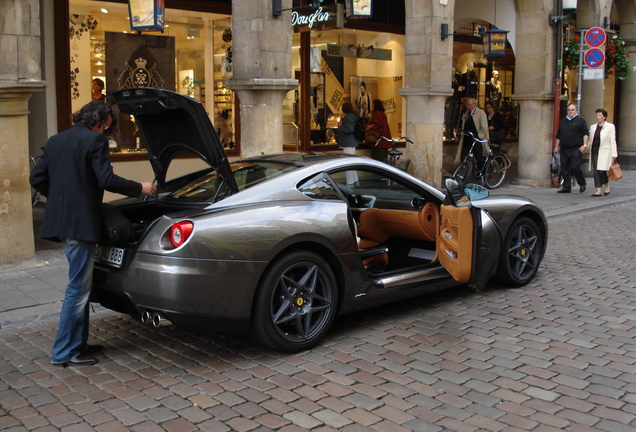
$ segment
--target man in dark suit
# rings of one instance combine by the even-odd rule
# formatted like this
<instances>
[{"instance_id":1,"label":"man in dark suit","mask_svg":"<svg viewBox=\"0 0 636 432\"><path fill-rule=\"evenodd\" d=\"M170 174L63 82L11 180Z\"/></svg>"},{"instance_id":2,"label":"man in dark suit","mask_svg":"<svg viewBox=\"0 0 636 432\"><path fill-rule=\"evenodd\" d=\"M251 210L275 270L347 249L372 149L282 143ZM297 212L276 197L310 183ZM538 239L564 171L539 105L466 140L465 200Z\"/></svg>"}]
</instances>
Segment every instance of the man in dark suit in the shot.
<instances>
[{"instance_id":1,"label":"man in dark suit","mask_svg":"<svg viewBox=\"0 0 636 432\"><path fill-rule=\"evenodd\" d=\"M129 196L152 195L156 189L152 182L140 183L125 179L114 174L108 154L108 143L103 132L111 126L114 119L109 106L97 100L89 103L73 115L74 125L68 130L51 137L43 149L44 153L31 173L30 182L33 188L48 198L41 230L42 238L61 242L69 264L69 281L66 290L55 341L52 350L52 363L58 365L91 365L97 363L97 359L80 357L101 350L101 345L87 345L88 335L89 298L92 284L93 264L96 244L99 240L101 217L101 207L104 190Z\"/></svg>"}]
</instances>

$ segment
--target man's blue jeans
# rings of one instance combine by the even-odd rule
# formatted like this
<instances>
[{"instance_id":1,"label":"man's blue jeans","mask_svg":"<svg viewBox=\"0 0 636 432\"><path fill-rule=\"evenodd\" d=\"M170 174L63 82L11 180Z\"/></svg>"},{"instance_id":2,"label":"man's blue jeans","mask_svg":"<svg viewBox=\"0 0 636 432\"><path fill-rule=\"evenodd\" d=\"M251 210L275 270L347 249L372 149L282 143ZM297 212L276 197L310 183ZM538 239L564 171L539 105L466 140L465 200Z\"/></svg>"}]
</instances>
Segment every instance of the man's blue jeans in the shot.
<instances>
[{"instance_id":1,"label":"man's blue jeans","mask_svg":"<svg viewBox=\"0 0 636 432\"><path fill-rule=\"evenodd\" d=\"M63 363L77 358L85 347L88 338L89 318L89 298L92 286L93 266L95 254L95 243L72 239L62 239L61 242L69 264L69 282L66 289L55 340L52 350L52 363Z\"/></svg>"}]
</instances>

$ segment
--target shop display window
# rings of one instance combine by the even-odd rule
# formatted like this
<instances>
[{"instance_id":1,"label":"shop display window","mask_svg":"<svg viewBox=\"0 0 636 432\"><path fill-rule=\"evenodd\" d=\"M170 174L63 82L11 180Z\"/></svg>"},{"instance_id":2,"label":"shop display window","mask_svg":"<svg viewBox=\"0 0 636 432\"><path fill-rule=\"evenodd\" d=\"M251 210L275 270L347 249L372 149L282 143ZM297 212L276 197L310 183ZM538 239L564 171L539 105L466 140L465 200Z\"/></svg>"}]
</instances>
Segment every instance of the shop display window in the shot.
<instances>
[{"instance_id":1,"label":"shop display window","mask_svg":"<svg viewBox=\"0 0 636 432\"><path fill-rule=\"evenodd\" d=\"M168 89L193 98L204 104L227 152L237 152L238 144L234 138L235 123L234 94L225 87L224 80L231 78L231 18L226 15L171 9L166 9L164 31L142 32L131 32L127 4L81 0L70 4L70 65L72 85L71 103L73 112L78 110L92 99L120 89L135 87L152 87ZM108 138L111 155L116 158L127 158L146 153L145 146L132 118L119 116L118 126ZM213 97L206 97L206 89L213 89Z\"/></svg>"}]
</instances>

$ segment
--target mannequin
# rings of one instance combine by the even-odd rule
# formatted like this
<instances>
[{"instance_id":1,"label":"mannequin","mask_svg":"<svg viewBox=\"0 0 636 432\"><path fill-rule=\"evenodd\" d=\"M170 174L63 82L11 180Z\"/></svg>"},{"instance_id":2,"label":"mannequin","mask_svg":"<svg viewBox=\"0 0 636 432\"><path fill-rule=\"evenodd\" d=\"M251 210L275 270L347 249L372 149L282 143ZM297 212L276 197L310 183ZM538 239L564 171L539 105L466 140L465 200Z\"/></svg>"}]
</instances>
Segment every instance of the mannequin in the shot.
<instances>
[{"instance_id":1,"label":"mannequin","mask_svg":"<svg viewBox=\"0 0 636 432\"><path fill-rule=\"evenodd\" d=\"M502 96L502 84L499 78L499 73L497 70L493 70L491 79L488 85L489 89L488 90L488 98L494 102L496 110L500 109L499 108L499 104Z\"/></svg>"}]
</instances>

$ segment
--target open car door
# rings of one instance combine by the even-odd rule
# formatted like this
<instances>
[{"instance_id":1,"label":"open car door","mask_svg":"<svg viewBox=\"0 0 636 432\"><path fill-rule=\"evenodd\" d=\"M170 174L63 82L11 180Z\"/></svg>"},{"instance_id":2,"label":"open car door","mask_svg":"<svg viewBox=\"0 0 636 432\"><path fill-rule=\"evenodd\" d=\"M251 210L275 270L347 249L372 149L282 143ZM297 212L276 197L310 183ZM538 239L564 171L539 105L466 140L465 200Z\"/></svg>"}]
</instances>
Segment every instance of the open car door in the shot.
<instances>
[{"instance_id":1,"label":"open car door","mask_svg":"<svg viewBox=\"0 0 636 432\"><path fill-rule=\"evenodd\" d=\"M446 179L446 185L448 192L446 199L440 208L440 229L438 238L436 243L437 255L441 264L457 282L466 284L477 292L481 291L496 270L502 240L498 227L487 212L472 205L470 195L474 199L488 197L488 191L480 186L470 184L462 188L452 179Z\"/></svg>"}]
</instances>

